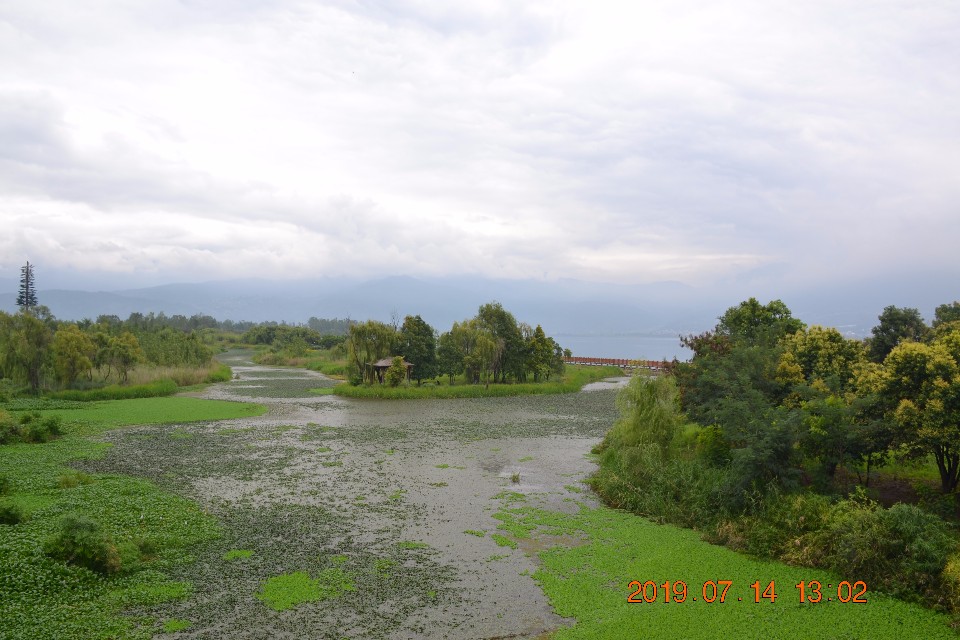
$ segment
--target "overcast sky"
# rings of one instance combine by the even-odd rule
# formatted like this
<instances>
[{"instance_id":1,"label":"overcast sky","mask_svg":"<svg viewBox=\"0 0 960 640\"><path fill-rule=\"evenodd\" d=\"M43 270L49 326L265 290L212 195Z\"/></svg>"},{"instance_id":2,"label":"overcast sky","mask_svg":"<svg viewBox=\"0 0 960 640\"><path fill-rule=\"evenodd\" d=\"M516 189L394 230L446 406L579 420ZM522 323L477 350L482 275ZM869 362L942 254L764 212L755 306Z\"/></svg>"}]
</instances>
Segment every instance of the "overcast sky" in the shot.
<instances>
[{"instance_id":1,"label":"overcast sky","mask_svg":"<svg viewBox=\"0 0 960 640\"><path fill-rule=\"evenodd\" d=\"M166 0L0 0L0 276L13 279L26 258L48 273L129 275L130 283L302 275L473 274L507 278L564 278L631 283L674 280L702 287L747 280L803 284L924 271L960 274L960 8L956 0L756 0L645 2L408 1Z\"/></svg>"}]
</instances>

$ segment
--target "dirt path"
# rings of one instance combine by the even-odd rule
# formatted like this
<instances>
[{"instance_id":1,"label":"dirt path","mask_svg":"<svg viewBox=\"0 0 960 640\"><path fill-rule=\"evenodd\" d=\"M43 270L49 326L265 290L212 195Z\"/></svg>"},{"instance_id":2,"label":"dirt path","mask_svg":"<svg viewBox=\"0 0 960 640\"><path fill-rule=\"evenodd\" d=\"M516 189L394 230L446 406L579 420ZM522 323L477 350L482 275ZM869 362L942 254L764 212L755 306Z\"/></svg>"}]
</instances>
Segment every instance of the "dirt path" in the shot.
<instances>
[{"instance_id":1,"label":"dirt path","mask_svg":"<svg viewBox=\"0 0 960 640\"><path fill-rule=\"evenodd\" d=\"M331 380L310 371L257 367L240 352L225 356L238 378L209 388L202 397L256 401L270 407L263 417L203 424L145 427L112 432L108 437L115 445L107 459L91 464L92 470L139 474L200 502L224 524L223 539L198 553L198 562L180 573L195 584L195 596L149 613L191 620L193 625L183 638L304 638L308 637L463 638L537 637L567 623L555 615L531 575L537 568L523 550L498 545L492 536L500 522L492 517L499 505L495 497L505 491L536 494L539 501L559 510L575 510L575 501L593 501L580 482L594 467L586 455L615 419L613 384L577 394L477 400L361 401L309 393L309 389L333 385ZM277 613L254 597L267 578L299 570L316 576L335 567L351 576L354 589ZM227 561L222 555L233 548L254 551L249 559Z\"/></svg>"}]
</instances>

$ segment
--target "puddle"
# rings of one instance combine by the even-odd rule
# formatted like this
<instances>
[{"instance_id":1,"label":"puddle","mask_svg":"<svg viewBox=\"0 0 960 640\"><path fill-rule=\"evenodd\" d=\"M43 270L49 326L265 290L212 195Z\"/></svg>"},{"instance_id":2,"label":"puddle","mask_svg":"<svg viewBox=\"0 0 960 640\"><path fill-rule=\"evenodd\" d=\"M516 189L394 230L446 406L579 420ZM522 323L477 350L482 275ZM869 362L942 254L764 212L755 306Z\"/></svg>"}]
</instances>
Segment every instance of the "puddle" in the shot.
<instances>
[{"instance_id":1,"label":"puddle","mask_svg":"<svg viewBox=\"0 0 960 640\"><path fill-rule=\"evenodd\" d=\"M420 638L535 637L570 623L555 614L532 577L536 562L523 551L558 544L577 544L578 540L527 539L516 549L498 546L490 534L497 532L497 495L509 491L533 496L547 508L573 512L577 503L596 504L591 493L578 483L595 468L586 455L616 419L615 396L619 380L587 393L486 399L396 401L357 401L310 394L308 389L335 384L319 373L253 365L244 352L230 352L221 358L235 368L235 380L209 387L201 397L261 402L270 408L264 416L215 423L133 428L107 433L114 446L104 459L83 463L90 471L127 473L147 477L170 490L196 500L224 524L223 538L197 553L198 562L180 571L179 577L195 582L195 596L148 611L152 616L191 619L193 637L216 638L331 637ZM344 558L359 588L339 598L303 605L279 614L263 606L254 596L264 580L279 573L304 570L316 575L332 558ZM255 551L242 567L221 557L231 548ZM176 428L191 435L187 438L169 437Z\"/></svg>"}]
</instances>

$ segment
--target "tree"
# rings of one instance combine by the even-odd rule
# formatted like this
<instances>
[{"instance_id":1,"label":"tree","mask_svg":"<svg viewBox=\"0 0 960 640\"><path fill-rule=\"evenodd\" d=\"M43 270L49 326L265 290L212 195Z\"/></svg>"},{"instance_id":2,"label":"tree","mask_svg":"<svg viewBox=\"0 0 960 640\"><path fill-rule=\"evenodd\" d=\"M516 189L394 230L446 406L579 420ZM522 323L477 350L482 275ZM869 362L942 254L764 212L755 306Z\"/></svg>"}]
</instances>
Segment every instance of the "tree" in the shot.
<instances>
[{"instance_id":1,"label":"tree","mask_svg":"<svg viewBox=\"0 0 960 640\"><path fill-rule=\"evenodd\" d=\"M914 453L921 455L933 454L941 479L942 490L946 493L956 490L960 473L960 368L945 345L907 342L894 348L884 361L885 374L881 394L901 430L899 440Z\"/></svg>"},{"instance_id":2,"label":"tree","mask_svg":"<svg viewBox=\"0 0 960 640\"><path fill-rule=\"evenodd\" d=\"M13 315L0 313L0 369L4 377L8 377L18 382L27 384L35 394L41 386L42 374L48 363L49 355L49 347L53 337L52 327L54 320L45 306L39 306L30 313L23 311Z\"/></svg>"},{"instance_id":3,"label":"tree","mask_svg":"<svg viewBox=\"0 0 960 640\"><path fill-rule=\"evenodd\" d=\"M21 277L18 296L16 303L21 309L28 312L38 305L35 289L34 282L33 266L28 262L21 269Z\"/></svg>"},{"instance_id":4,"label":"tree","mask_svg":"<svg viewBox=\"0 0 960 640\"><path fill-rule=\"evenodd\" d=\"M437 349L434 329L419 316L411 316L407 315L404 320L400 333L400 352L408 362L414 365L412 374L420 386L422 379L432 378L437 375Z\"/></svg>"},{"instance_id":5,"label":"tree","mask_svg":"<svg viewBox=\"0 0 960 640\"><path fill-rule=\"evenodd\" d=\"M935 318L933 322L933 327L936 328L945 323L956 322L960 321L960 301L954 301L954 302L937 306L935 312Z\"/></svg>"},{"instance_id":6,"label":"tree","mask_svg":"<svg viewBox=\"0 0 960 640\"><path fill-rule=\"evenodd\" d=\"M372 320L366 322L350 325L348 344L348 356L351 366L359 377L373 385L374 379L374 372L370 364L393 353L395 346L398 341L398 335L392 326Z\"/></svg>"},{"instance_id":7,"label":"tree","mask_svg":"<svg viewBox=\"0 0 960 640\"><path fill-rule=\"evenodd\" d=\"M782 337L800 330L804 327L804 323L793 317L788 307L779 298L762 306L757 299L752 297L738 306L729 308L719 319L715 332L719 336L724 336L735 342L751 344L774 344Z\"/></svg>"},{"instance_id":8,"label":"tree","mask_svg":"<svg viewBox=\"0 0 960 640\"><path fill-rule=\"evenodd\" d=\"M483 305L479 308L476 319L480 327L488 332L490 337L496 344L496 356L492 364L492 371L494 383L499 378L501 382L505 382L508 374L518 378L522 377L525 363L524 352L524 343L519 326L514 316L503 308L499 302L492 302Z\"/></svg>"},{"instance_id":9,"label":"tree","mask_svg":"<svg viewBox=\"0 0 960 640\"><path fill-rule=\"evenodd\" d=\"M895 347L905 341L920 342L925 338L929 330L918 310L914 308L900 308L892 305L885 308L878 318L880 323L872 329L872 337L869 341L869 357L876 362L883 362L888 355Z\"/></svg>"},{"instance_id":10,"label":"tree","mask_svg":"<svg viewBox=\"0 0 960 640\"><path fill-rule=\"evenodd\" d=\"M136 336L129 332L125 331L118 336L110 338L108 349L108 356L110 364L116 369L122 382L126 382L128 377L128 372L136 363L144 361L145 357Z\"/></svg>"},{"instance_id":11,"label":"tree","mask_svg":"<svg viewBox=\"0 0 960 640\"><path fill-rule=\"evenodd\" d=\"M451 385L454 383L455 376L459 375L464 372L464 357L457 344L456 339L452 332L446 332L441 334L438 340L437 361L439 373L449 375L449 381Z\"/></svg>"},{"instance_id":12,"label":"tree","mask_svg":"<svg viewBox=\"0 0 960 640\"><path fill-rule=\"evenodd\" d=\"M552 339L547 338L541 326L537 325L527 342L527 356L526 369L532 373L535 381L543 379L548 379L553 370L554 364L554 352Z\"/></svg>"},{"instance_id":13,"label":"tree","mask_svg":"<svg viewBox=\"0 0 960 640\"><path fill-rule=\"evenodd\" d=\"M864 361L865 355L861 341L844 338L836 329L813 326L783 337L783 349L777 374L780 379L803 383L812 383L816 380L823 381L829 388L840 391L845 389L853 382L855 366ZM796 374L791 377L791 371Z\"/></svg>"},{"instance_id":14,"label":"tree","mask_svg":"<svg viewBox=\"0 0 960 640\"><path fill-rule=\"evenodd\" d=\"M79 374L92 368L92 362L91 358L97 350L93 342L76 324L70 324L59 327L54 336L52 346L55 373L62 385L69 386L76 380Z\"/></svg>"}]
</instances>

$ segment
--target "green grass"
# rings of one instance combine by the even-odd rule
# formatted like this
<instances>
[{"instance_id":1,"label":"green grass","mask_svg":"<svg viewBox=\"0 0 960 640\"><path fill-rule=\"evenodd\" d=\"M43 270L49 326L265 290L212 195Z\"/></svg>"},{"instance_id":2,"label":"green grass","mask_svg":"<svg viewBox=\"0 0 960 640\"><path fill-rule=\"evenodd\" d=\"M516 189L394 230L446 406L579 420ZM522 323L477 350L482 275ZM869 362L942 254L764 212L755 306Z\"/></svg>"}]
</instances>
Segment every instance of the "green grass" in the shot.
<instances>
[{"instance_id":1,"label":"green grass","mask_svg":"<svg viewBox=\"0 0 960 640\"><path fill-rule=\"evenodd\" d=\"M501 534L494 533L490 536L498 546L511 548L512 549L516 549L518 545L516 541Z\"/></svg>"},{"instance_id":2,"label":"green grass","mask_svg":"<svg viewBox=\"0 0 960 640\"><path fill-rule=\"evenodd\" d=\"M230 550L223 555L223 559L229 561L241 559L249 559L253 554L253 550Z\"/></svg>"},{"instance_id":3,"label":"green grass","mask_svg":"<svg viewBox=\"0 0 960 640\"><path fill-rule=\"evenodd\" d=\"M26 517L20 524L0 526L0 621L0 637L13 639L28 638L112 638L142 636L147 631L137 627L137 620L121 615L127 607L151 606L191 594L191 583L170 579L169 570L191 560L188 548L219 536L219 526L193 502L161 490L151 482L126 476L89 474L67 466L78 461L102 457L110 445L87 437L120 425L207 420L258 414L264 409L256 405L169 397L87 403L81 407L63 400L45 400L35 406L44 414L59 414L65 421L63 437L43 444L15 444L0 446L0 476L9 479L10 495L3 497L21 508ZM117 544L151 550L131 557L122 571L109 577L51 558L43 553L43 542L57 531L63 514L79 513L96 520Z\"/></svg>"},{"instance_id":4,"label":"green grass","mask_svg":"<svg viewBox=\"0 0 960 640\"><path fill-rule=\"evenodd\" d=\"M482 384L436 385L388 387L384 385L358 386L343 384L333 387L333 393L342 397L373 399L412 399L435 398L444 399L465 398L502 397L525 395L552 394L569 393L578 391L586 384L608 377L623 375L618 367L585 367L568 366L566 372L560 381L553 381L536 383L494 384L487 386Z\"/></svg>"},{"instance_id":5,"label":"green grass","mask_svg":"<svg viewBox=\"0 0 960 640\"><path fill-rule=\"evenodd\" d=\"M190 628L191 624L190 620L174 619L166 621L163 625L163 631L166 633L175 633Z\"/></svg>"},{"instance_id":6,"label":"green grass","mask_svg":"<svg viewBox=\"0 0 960 640\"><path fill-rule=\"evenodd\" d=\"M465 530L464 533L470 535L478 537L485 537L485 532L481 530Z\"/></svg>"},{"instance_id":7,"label":"green grass","mask_svg":"<svg viewBox=\"0 0 960 640\"><path fill-rule=\"evenodd\" d=\"M559 640L573 638L678 637L695 639L725 637L761 640L798 637L809 639L872 639L929 638L956 639L947 616L868 591L866 604L831 602L800 604L796 583L815 580L836 585L841 580L857 581L857 576L836 576L820 571L755 560L700 540L696 532L667 525L657 525L637 516L603 507L595 509L584 508L572 515L506 503L499 512L510 514L509 520L536 528L535 534L582 538L585 543L573 546L566 542L538 552L540 567L533 576L549 598L557 614L578 620L574 627L559 629L553 637ZM633 581L686 582L688 597L684 603L664 602L661 588L657 603L627 603ZM724 602L704 603L702 593L705 581L731 580L732 584ZM774 580L778 600L755 602L751 583L760 582L761 590Z\"/></svg>"},{"instance_id":8,"label":"green grass","mask_svg":"<svg viewBox=\"0 0 960 640\"><path fill-rule=\"evenodd\" d=\"M429 544L423 542L415 541L402 541L396 544L397 548L404 550L410 550L425 549L429 548Z\"/></svg>"},{"instance_id":9,"label":"green grass","mask_svg":"<svg viewBox=\"0 0 960 640\"><path fill-rule=\"evenodd\" d=\"M356 587L351 577L340 568L333 567L322 570L317 579L311 579L307 573L302 571L276 576L267 580L256 597L276 611L283 611L303 603L320 601L338 597L348 591L355 591Z\"/></svg>"},{"instance_id":10,"label":"green grass","mask_svg":"<svg viewBox=\"0 0 960 640\"><path fill-rule=\"evenodd\" d=\"M43 415L58 415L66 422L73 422L94 424L104 428L132 425L164 424L219 420L258 416L266 412L266 407L254 404L216 400L209 400L187 397L162 397L130 400L113 400L93 402L81 408L43 410Z\"/></svg>"}]
</instances>

